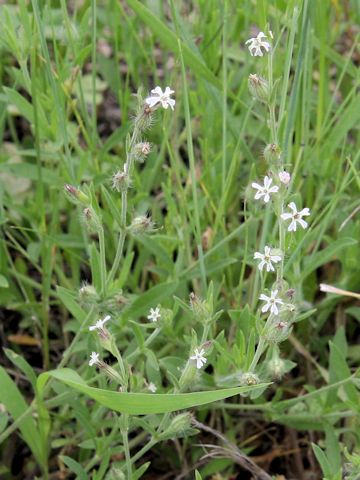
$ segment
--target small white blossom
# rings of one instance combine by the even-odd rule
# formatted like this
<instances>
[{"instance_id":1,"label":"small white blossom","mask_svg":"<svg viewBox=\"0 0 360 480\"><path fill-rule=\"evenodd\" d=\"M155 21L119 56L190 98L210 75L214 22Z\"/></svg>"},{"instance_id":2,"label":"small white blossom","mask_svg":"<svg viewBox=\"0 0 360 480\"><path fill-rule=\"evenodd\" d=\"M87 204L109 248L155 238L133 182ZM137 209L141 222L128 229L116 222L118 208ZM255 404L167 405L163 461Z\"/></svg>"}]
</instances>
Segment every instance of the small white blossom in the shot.
<instances>
[{"instance_id":1,"label":"small white blossom","mask_svg":"<svg viewBox=\"0 0 360 480\"><path fill-rule=\"evenodd\" d=\"M271 187L272 181L273 181L270 177L266 176L264 178L264 185L258 185L260 184L254 182L251 184L252 188L256 189L257 191L255 195L255 200L261 199L263 197L264 203L268 203L270 199L270 194L278 192L279 188L279 187L275 185Z\"/></svg>"},{"instance_id":2,"label":"small white blossom","mask_svg":"<svg viewBox=\"0 0 360 480\"><path fill-rule=\"evenodd\" d=\"M89 329L90 331L99 330L103 330L104 326L107 321L111 319L111 317L112 316L108 315L103 319L101 321L101 319L96 322L95 325L90 326Z\"/></svg>"},{"instance_id":3,"label":"small white blossom","mask_svg":"<svg viewBox=\"0 0 360 480\"><path fill-rule=\"evenodd\" d=\"M168 87L168 85L163 93L161 87L157 86L155 89L151 90L151 94L153 94L146 98L145 102L148 104L150 108L152 108L159 103L161 103L162 107L165 109L167 109L169 105L171 109L174 110L175 102L175 100L169 97L175 92Z\"/></svg>"},{"instance_id":4,"label":"small white blossom","mask_svg":"<svg viewBox=\"0 0 360 480\"><path fill-rule=\"evenodd\" d=\"M291 179L291 177L290 173L286 172L287 171L283 171L278 174L280 182L284 184L284 185L288 185Z\"/></svg>"},{"instance_id":5,"label":"small white blossom","mask_svg":"<svg viewBox=\"0 0 360 480\"><path fill-rule=\"evenodd\" d=\"M254 259L258 259L261 260L258 266L259 270L262 271L265 265L266 267L267 272L274 271L275 271L274 266L273 268L272 262L276 264L277 263L281 261L281 256L277 255L271 254L271 249L269 246L265 246L263 254L259 252L255 252L254 257Z\"/></svg>"},{"instance_id":6,"label":"small white blossom","mask_svg":"<svg viewBox=\"0 0 360 480\"><path fill-rule=\"evenodd\" d=\"M244 43L249 46L248 47L249 51L252 57L253 56L263 56L263 53L262 48L267 52L271 51L271 47L270 43L262 39L267 38L263 31L258 33L257 37L251 38Z\"/></svg>"},{"instance_id":7,"label":"small white blossom","mask_svg":"<svg viewBox=\"0 0 360 480\"><path fill-rule=\"evenodd\" d=\"M197 369L201 369L203 365L207 364L207 360L204 355L206 350L202 349L199 352L199 349L197 347L194 351L194 355L190 357L191 360L195 360Z\"/></svg>"},{"instance_id":8,"label":"small white blossom","mask_svg":"<svg viewBox=\"0 0 360 480\"><path fill-rule=\"evenodd\" d=\"M292 202L288 204L288 206L292 211L292 213L284 213L280 215L283 220L287 220L291 219L288 229L289 232L294 231L296 231L297 227L297 223L299 223L303 229L307 229L308 223L304 220L301 218L304 216L309 216L310 212L309 208L305 208L300 211L297 211L297 208L294 202Z\"/></svg>"},{"instance_id":9,"label":"small white blossom","mask_svg":"<svg viewBox=\"0 0 360 480\"><path fill-rule=\"evenodd\" d=\"M92 352L90 358L89 362L89 366L91 366L96 365L99 361L99 354L95 352Z\"/></svg>"},{"instance_id":10,"label":"small white blossom","mask_svg":"<svg viewBox=\"0 0 360 480\"><path fill-rule=\"evenodd\" d=\"M155 384L151 382L151 383L148 384L148 390L153 393L156 393L157 389L156 385Z\"/></svg>"},{"instance_id":11,"label":"small white blossom","mask_svg":"<svg viewBox=\"0 0 360 480\"><path fill-rule=\"evenodd\" d=\"M278 315L279 311L277 305L277 304L282 305L283 305L283 301L281 299L277 298L278 290L274 290L276 291L271 291L270 297L264 294L260 295L259 299L266 302L262 308L261 311L265 314L270 308L270 312L275 315Z\"/></svg>"},{"instance_id":12,"label":"small white blossom","mask_svg":"<svg viewBox=\"0 0 360 480\"><path fill-rule=\"evenodd\" d=\"M147 319L153 321L151 322L155 322L161 317L160 308L158 307L154 308L150 308L150 312L148 316L147 315Z\"/></svg>"}]
</instances>

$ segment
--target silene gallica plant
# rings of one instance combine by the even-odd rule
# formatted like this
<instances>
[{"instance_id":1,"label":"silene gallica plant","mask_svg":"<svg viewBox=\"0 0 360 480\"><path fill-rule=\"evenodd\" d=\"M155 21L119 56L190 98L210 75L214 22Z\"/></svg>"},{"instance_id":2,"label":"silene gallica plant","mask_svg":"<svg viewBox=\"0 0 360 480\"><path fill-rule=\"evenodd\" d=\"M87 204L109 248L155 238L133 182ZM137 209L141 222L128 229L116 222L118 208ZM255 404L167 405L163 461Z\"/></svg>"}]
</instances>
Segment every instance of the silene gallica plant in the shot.
<instances>
[{"instance_id":1,"label":"silene gallica plant","mask_svg":"<svg viewBox=\"0 0 360 480\"><path fill-rule=\"evenodd\" d=\"M149 449L162 440L196 434L191 413L170 414L175 411L239 394L255 399L263 393L270 381L281 379L295 364L280 357L279 343L287 339L300 314L296 304L297 293L284 279L284 266L290 243L294 245L293 234L309 226L303 218L311 214L308 208L299 209L291 195L292 174L286 170L284 156L278 141L275 101L276 88L274 84L272 66L273 57L272 34L270 30L266 36L263 32L246 42L252 56L268 56L265 78L256 73L249 76L249 90L253 98L268 112L269 142L264 149L267 171L263 179L252 183L248 202L257 201L266 217L274 214L278 232L276 243L270 246L264 237L253 257L257 271L253 296L244 308L249 313L254 306L255 328L247 340L239 331L236 336L240 342L228 346L223 331L218 331L217 320L226 313L215 309L214 284L209 285L205 299L191 291L189 303L169 295L167 306L157 304L155 299L144 320L126 315L126 309L131 298L118 287L118 283L127 284L121 270L130 268L123 263L130 252L123 253L127 240L133 247L136 240L151 236L159 230L148 213L132 217L128 209L128 197L134 191L136 170L147 158L153 147L145 138L160 110L175 110L174 90L167 86L164 91L159 85L144 99L139 91L136 96L138 106L132 129L126 140L124 164L111 178L112 195L105 186L101 187L104 200L114 218L116 253L109 272L106 268L105 236L114 232L106 232L102 220L105 206L100 206L98 194L92 185L75 186L65 185L65 194L81 211L81 219L86 230L97 242L91 244L89 253L93 282L82 286L79 291L78 302L87 313L82 326L73 342L90 336L89 366L91 370L84 373L86 378L96 367L99 373L86 381L70 369L58 369L50 374L91 397L105 406L120 413L117 422L122 439L125 462L118 470L126 472L127 478L134 478L135 465ZM183 311L194 317L191 332L185 339L187 358L163 357L161 352L167 350L167 337L171 336L172 323L177 321ZM150 439L136 452L129 444L129 435L139 424L147 433ZM131 330L133 335L126 347L121 350L121 336ZM134 300L141 305L142 299L151 302L151 290ZM116 194L120 196L120 213L118 214ZM96 378L104 388L93 388ZM166 369L164 380L160 372L160 368ZM146 467L141 466L136 478ZM105 384L100 377L108 378Z\"/></svg>"},{"instance_id":2,"label":"silene gallica plant","mask_svg":"<svg viewBox=\"0 0 360 480\"><path fill-rule=\"evenodd\" d=\"M242 44L243 52L254 71L247 77L249 112L261 125L262 155L249 165L250 180L240 195L244 213L235 236L221 223L227 200L225 191L218 207L211 205L215 226L206 228L200 217L210 195L197 167L199 150L194 149L192 131L198 127L197 120L192 119L184 58L194 59L172 30L168 37L176 41L182 74L182 85L174 79L146 92L141 88L131 96L133 117L120 126L119 142L110 137L117 166L101 165L96 154L97 143L86 137L86 128L91 124L96 133L96 97L92 106L93 124L85 107L82 112L87 120L83 123L75 101L71 105L89 151L89 158L96 166L90 175L83 163L72 176L67 170L62 201L71 207L68 231L61 232L61 240L74 230L81 239L70 237L75 253L64 250L64 269L56 268L58 284L50 283L49 303L56 299L59 316L66 318L62 329L65 347L55 370L50 369L48 343L44 373L36 376L25 360L8 351L5 355L30 378L35 395L31 406L21 400L21 409L12 409L13 398L20 398L5 370L0 368L0 385L7 385L12 395L2 395L1 400L16 421L5 431L6 435L18 428L40 466L44 480L51 478L50 452L59 449L58 461L82 479L140 479L150 467L149 452L160 444L165 450L171 442L169 457L182 466L180 478L202 478L197 470L210 459L233 463L250 472L254 478L270 480L271 476L251 459L252 451L246 442L239 447L236 443L243 431L242 425L225 436L218 431L239 422L237 416L229 422L229 411L259 412L272 421L281 423L286 413L295 424L299 417L318 420L321 402L316 403L320 390L302 387L303 394L287 399L281 384L288 373L297 367L280 345L288 339L298 323L312 316L315 310L304 299L297 260L310 235L315 227L311 210L302 200L295 181L300 169L282 143L290 75L291 53L287 62L289 70L283 79L275 78L273 64L280 42L267 27ZM325 386L324 411L332 399L333 387L346 385L349 410L356 408L357 391L345 362L342 358L343 378L330 378L332 385ZM185 122L180 121L182 143L188 148L175 152L171 144L177 142L165 127L172 122L183 107ZM223 157L221 185L226 185L226 160L227 92L223 86ZM238 241L240 231L243 256L235 259L220 258L222 250L229 253L229 239ZM200 431L217 438L224 447L208 443L199 447L197 437ZM325 472L331 462L320 447L314 445L314 453ZM167 176L154 191L148 178L163 168ZM331 413L324 429L327 445L334 439ZM356 453L343 452L351 468L359 462ZM67 100L72 98L77 70L72 83L63 87ZM324 368L311 358L325 381L330 379ZM171 167L158 165L157 152L161 148L159 159L167 158ZM162 144L157 146L155 126L163 133ZM78 266L74 281L69 281L67 273L75 270L76 261ZM190 450L194 466L189 467L186 459ZM71 449L79 447L79 455L73 459ZM37 56L33 53L34 70L38 69ZM156 160L157 171L147 167ZM147 7L134 3L141 13ZM283 84L280 102L278 93L281 80ZM185 160L180 167L178 155L183 155ZM220 175L217 164L211 175ZM92 2L92 15L96 13L96 2ZM22 60L21 66L26 73L27 63ZM92 60L96 60L96 47L92 52ZM56 439L51 433L55 431L61 432Z\"/></svg>"}]
</instances>

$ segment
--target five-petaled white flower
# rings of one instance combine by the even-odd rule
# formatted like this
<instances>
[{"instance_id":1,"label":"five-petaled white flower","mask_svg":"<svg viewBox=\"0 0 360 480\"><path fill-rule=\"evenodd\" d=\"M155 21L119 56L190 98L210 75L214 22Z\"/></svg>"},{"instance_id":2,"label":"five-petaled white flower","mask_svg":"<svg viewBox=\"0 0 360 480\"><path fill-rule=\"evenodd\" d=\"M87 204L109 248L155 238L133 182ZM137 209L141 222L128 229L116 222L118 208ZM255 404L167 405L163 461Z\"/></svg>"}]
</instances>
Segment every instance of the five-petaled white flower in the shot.
<instances>
[{"instance_id":1,"label":"five-petaled white flower","mask_svg":"<svg viewBox=\"0 0 360 480\"><path fill-rule=\"evenodd\" d=\"M267 38L267 36L263 33L265 32L260 32L257 36L246 41L245 44L248 45L249 53L250 51L251 56L263 56L263 53L262 48L267 52L271 51L271 47L270 43L262 39Z\"/></svg>"},{"instance_id":2,"label":"five-petaled white flower","mask_svg":"<svg viewBox=\"0 0 360 480\"><path fill-rule=\"evenodd\" d=\"M163 93L161 87L157 86L155 89L151 90L151 94L153 94L146 98L145 102L148 104L150 108L152 108L159 103L161 103L162 107L165 109L167 109L169 105L171 109L174 110L175 102L175 100L169 97L175 92L168 87L168 85Z\"/></svg>"},{"instance_id":3,"label":"five-petaled white flower","mask_svg":"<svg viewBox=\"0 0 360 480\"><path fill-rule=\"evenodd\" d=\"M196 368L199 369L208 362L204 355L206 350L202 349L199 352L199 349L197 347L194 351L194 355L189 357L191 360L195 360L196 362Z\"/></svg>"},{"instance_id":4,"label":"five-petaled white flower","mask_svg":"<svg viewBox=\"0 0 360 480\"><path fill-rule=\"evenodd\" d=\"M150 308L150 312L148 316L147 315L147 319L153 321L151 322L155 322L161 317L160 308L158 307L154 308Z\"/></svg>"},{"instance_id":5,"label":"five-petaled white flower","mask_svg":"<svg viewBox=\"0 0 360 480\"><path fill-rule=\"evenodd\" d=\"M282 305L283 305L283 301L281 299L277 298L278 290L273 290L275 291L271 291L270 297L264 294L260 295L259 299L266 302L264 306L263 306L261 310L265 314L270 308L270 312L275 315L278 315L279 311L277 305L277 304Z\"/></svg>"},{"instance_id":6,"label":"five-petaled white flower","mask_svg":"<svg viewBox=\"0 0 360 480\"><path fill-rule=\"evenodd\" d=\"M262 199L260 198L264 197L263 202L268 203L270 199L270 194L278 192L279 188L279 187L275 185L271 187L272 181L273 181L270 177L266 176L264 178L264 185L258 185L260 184L254 182L251 184L252 188L256 189L257 191L255 195L255 200Z\"/></svg>"},{"instance_id":7,"label":"five-petaled white flower","mask_svg":"<svg viewBox=\"0 0 360 480\"><path fill-rule=\"evenodd\" d=\"M90 358L89 362L89 366L91 366L95 365L99 363L99 354L95 352L92 352Z\"/></svg>"},{"instance_id":8,"label":"five-petaled white flower","mask_svg":"<svg viewBox=\"0 0 360 480\"><path fill-rule=\"evenodd\" d=\"M96 322L95 325L90 326L89 329L90 331L99 330L103 330L104 326L104 325L107 321L111 319L111 317L112 316L108 315L103 319L101 321L101 319Z\"/></svg>"},{"instance_id":9,"label":"five-petaled white flower","mask_svg":"<svg viewBox=\"0 0 360 480\"><path fill-rule=\"evenodd\" d=\"M297 223L299 223L303 229L307 229L308 223L304 220L301 218L304 216L309 216L310 212L309 208L305 208L300 211L297 211L296 203L292 202L288 204L288 206L292 211L292 213L284 213L280 215L283 220L287 220L291 219L288 229L289 232L294 231L296 231L297 227Z\"/></svg>"},{"instance_id":10,"label":"five-petaled white flower","mask_svg":"<svg viewBox=\"0 0 360 480\"><path fill-rule=\"evenodd\" d=\"M266 264L266 268L267 272L274 271L275 271L274 266L273 268L272 262L276 264L277 263L281 261L281 256L272 254L271 252L271 248L269 246L265 246L263 254L259 252L255 252L254 257L254 259L259 259L261 260L258 266L258 267L261 272Z\"/></svg>"},{"instance_id":11,"label":"five-petaled white flower","mask_svg":"<svg viewBox=\"0 0 360 480\"><path fill-rule=\"evenodd\" d=\"M151 382L151 383L148 384L148 390L153 393L156 393L157 389L156 385L155 384Z\"/></svg>"}]
</instances>

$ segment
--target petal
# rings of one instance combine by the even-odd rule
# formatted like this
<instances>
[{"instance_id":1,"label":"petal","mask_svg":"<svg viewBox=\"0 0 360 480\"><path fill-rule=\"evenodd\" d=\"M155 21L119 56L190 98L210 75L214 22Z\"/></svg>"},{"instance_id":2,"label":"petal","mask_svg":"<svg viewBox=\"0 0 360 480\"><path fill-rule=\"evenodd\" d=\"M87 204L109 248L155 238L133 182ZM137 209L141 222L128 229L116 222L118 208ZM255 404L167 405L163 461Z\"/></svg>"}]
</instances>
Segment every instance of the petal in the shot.
<instances>
[{"instance_id":1,"label":"petal","mask_svg":"<svg viewBox=\"0 0 360 480\"><path fill-rule=\"evenodd\" d=\"M262 294L259 296L259 299L267 302L270 300L270 297L266 296L268 295Z\"/></svg>"},{"instance_id":2,"label":"petal","mask_svg":"<svg viewBox=\"0 0 360 480\"><path fill-rule=\"evenodd\" d=\"M261 198L265 195L264 192L260 191L259 191L255 194L254 199L257 200Z\"/></svg>"},{"instance_id":3,"label":"petal","mask_svg":"<svg viewBox=\"0 0 360 480\"><path fill-rule=\"evenodd\" d=\"M268 256L270 255L271 249L269 246L265 246L264 249L265 255Z\"/></svg>"},{"instance_id":4,"label":"petal","mask_svg":"<svg viewBox=\"0 0 360 480\"><path fill-rule=\"evenodd\" d=\"M299 215L303 216L307 216L310 215L310 211L309 208L306 208L302 209L299 213Z\"/></svg>"},{"instance_id":5,"label":"petal","mask_svg":"<svg viewBox=\"0 0 360 480\"><path fill-rule=\"evenodd\" d=\"M282 259L282 257L278 256L274 255L276 256L271 256L271 261L275 263L277 263L281 261Z\"/></svg>"},{"instance_id":6,"label":"petal","mask_svg":"<svg viewBox=\"0 0 360 480\"><path fill-rule=\"evenodd\" d=\"M89 331L93 331L97 329L96 325L91 326L89 327Z\"/></svg>"},{"instance_id":7,"label":"petal","mask_svg":"<svg viewBox=\"0 0 360 480\"><path fill-rule=\"evenodd\" d=\"M275 270L272 264L270 263L272 262L268 262L267 265L267 270L268 272L272 271L276 271Z\"/></svg>"},{"instance_id":8,"label":"petal","mask_svg":"<svg viewBox=\"0 0 360 480\"><path fill-rule=\"evenodd\" d=\"M264 202L267 203L269 202L270 198L270 197L269 193L266 193L264 197Z\"/></svg>"},{"instance_id":9,"label":"petal","mask_svg":"<svg viewBox=\"0 0 360 480\"><path fill-rule=\"evenodd\" d=\"M157 86L155 89L151 90L151 94L152 93L156 95L162 96L163 94L163 92L160 86Z\"/></svg>"},{"instance_id":10,"label":"petal","mask_svg":"<svg viewBox=\"0 0 360 480\"><path fill-rule=\"evenodd\" d=\"M168 103L172 110L174 110L174 108L176 101L173 99L169 98L168 101Z\"/></svg>"},{"instance_id":11,"label":"petal","mask_svg":"<svg viewBox=\"0 0 360 480\"><path fill-rule=\"evenodd\" d=\"M302 226L303 229L306 229L308 225L308 224L305 220L301 219L298 219L298 223Z\"/></svg>"},{"instance_id":12,"label":"petal","mask_svg":"<svg viewBox=\"0 0 360 480\"><path fill-rule=\"evenodd\" d=\"M272 182L272 179L270 177L266 176L264 178L264 186L268 189L270 186Z\"/></svg>"},{"instance_id":13,"label":"petal","mask_svg":"<svg viewBox=\"0 0 360 480\"><path fill-rule=\"evenodd\" d=\"M145 102L146 102L150 107L151 108L157 104L160 100L159 101L159 97L155 97L154 96L146 98Z\"/></svg>"},{"instance_id":14,"label":"petal","mask_svg":"<svg viewBox=\"0 0 360 480\"><path fill-rule=\"evenodd\" d=\"M293 214L288 213L285 213L281 214L281 217L283 220L287 220L293 218Z\"/></svg>"},{"instance_id":15,"label":"petal","mask_svg":"<svg viewBox=\"0 0 360 480\"><path fill-rule=\"evenodd\" d=\"M270 194L271 193L275 193L278 192L279 188L278 186L274 186L272 187L268 190Z\"/></svg>"},{"instance_id":16,"label":"petal","mask_svg":"<svg viewBox=\"0 0 360 480\"><path fill-rule=\"evenodd\" d=\"M259 252L255 252L254 255L254 257L252 258L257 259L263 259L264 257L264 255Z\"/></svg>"},{"instance_id":17,"label":"petal","mask_svg":"<svg viewBox=\"0 0 360 480\"><path fill-rule=\"evenodd\" d=\"M295 213L297 213L297 208L295 203L294 202L290 202L288 205L289 208Z\"/></svg>"},{"instance_id":18,"label":"petal","mask_svg":"<svg viewBox=\"0 0 360 480\"><path fill-rule=\"evenodd\" d=\"M271 306L271 313L275 314L273 315L278 315L279 311L275 303Z\"/></svg>"},{"instance_id":19,"label":"petal","mask_svg":"<svg viewBox=\"0 0 360 480\"><path fill-rule=\"evenodd\" d=\"M168 85L165 89L164 95L165 94L167 96L169 96L174 93L175 93L173 89L172 91Z\"/></svg>"},{"instance_id":20,"label":"petal","mask_svg":"<svg viewBox=\"0 0 360 480\"><path fill-rule=\"evenodd\" d=\"M270 306L270 303L268 303L264 305L261 310L264 314L265 313L269 310Z\"/></svg>"},{"instance_id":21,"label":"petal","mask_svg":"<svg viewBox=\"0 0 360 480\"><path fill-rule=\"evenodd\" d=\"M289 232L294 231L296 231L297 227L296 226L296 222L297 221L293 220L292 221L289 225L288 230Z\"/></svg>"},{"instance_id":22,"label":"petal","mask_svg":"<svg viewBox=\"0 0 360 480\"><path fill-rule=\"evenodd\" d=\"M265 264L266 264L265 260L263 260L259 263L258 268L261 272L262 271Z\"/></svg>"},{"instance_id":23,"label":"petal","mask_svg":"<svg viewBox=\"0 0 360 480\"><path fill-rule=\"evenodd\" d=\"M257 183L254 182L251 184L252 188L260 190L263 190L263 186L262 186Z\"/></svg>"}]
</instances>

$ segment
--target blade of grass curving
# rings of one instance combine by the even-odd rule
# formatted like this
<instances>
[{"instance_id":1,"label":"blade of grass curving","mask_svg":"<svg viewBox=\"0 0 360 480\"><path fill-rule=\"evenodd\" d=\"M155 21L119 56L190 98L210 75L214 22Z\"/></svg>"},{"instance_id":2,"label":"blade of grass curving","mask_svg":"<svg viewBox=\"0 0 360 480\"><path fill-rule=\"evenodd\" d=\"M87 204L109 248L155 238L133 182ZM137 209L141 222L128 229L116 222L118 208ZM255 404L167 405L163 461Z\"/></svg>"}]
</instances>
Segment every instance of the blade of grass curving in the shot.
<instances>
[{"instance_id":1,"label":"blade of grass curving","mask_svg":"<svg viewBox=\"0 0 360 480\"><path fill-rule=\"evenodd\" d=\"M254 386L244 386L226 389L177 394L128 393L105 390L88 386L82 378L73 370L65 368L42 373L38 379L38 389L41 394L50 376L62 382L78 391L83 393L92 398L102 405L110 409L123 413L134 415L161 414L194 407L210 403L237 395L241 393L246 393L259 388L264 388L267 384L261 384Z\"/></svg>"}]
</instances>

